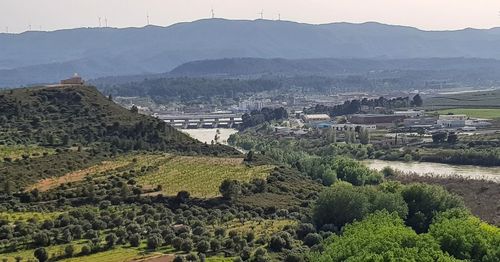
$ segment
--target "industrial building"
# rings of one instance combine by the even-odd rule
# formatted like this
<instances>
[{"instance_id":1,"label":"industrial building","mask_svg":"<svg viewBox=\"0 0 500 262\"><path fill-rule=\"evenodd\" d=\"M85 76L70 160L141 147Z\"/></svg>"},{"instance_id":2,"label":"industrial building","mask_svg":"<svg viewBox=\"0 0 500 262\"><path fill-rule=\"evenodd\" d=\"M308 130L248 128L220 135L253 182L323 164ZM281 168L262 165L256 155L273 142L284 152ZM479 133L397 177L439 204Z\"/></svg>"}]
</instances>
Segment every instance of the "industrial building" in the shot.
<instances>
[{"instance_id":1,"label":"industrial building","mask_svg":"<svg viewBox=\"0 0 500 262\"><path fill-rule=\"evenodd\" d=\"M349 118L349 122L355 124L390 124L396 122L401 122L407 117L403 115L397 115L375 114L354 114L356 115L351 115Z\"/></svg>"}]
</instances>

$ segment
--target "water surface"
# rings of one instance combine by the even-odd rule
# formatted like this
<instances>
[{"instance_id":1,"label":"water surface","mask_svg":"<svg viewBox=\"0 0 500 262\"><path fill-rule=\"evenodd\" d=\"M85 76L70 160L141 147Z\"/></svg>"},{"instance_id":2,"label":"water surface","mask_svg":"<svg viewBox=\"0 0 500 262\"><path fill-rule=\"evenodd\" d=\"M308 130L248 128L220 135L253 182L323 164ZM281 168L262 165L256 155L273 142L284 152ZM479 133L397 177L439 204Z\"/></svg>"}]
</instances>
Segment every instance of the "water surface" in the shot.
<instances>
[{"instance_id":1,"label":"water surface","mask_svg":"<svg viewBox=\"0 0 500 262\"><path fill-rule=\"evenodd\" d=\"M380 171L387 166L405 173L413 173L419 175L427 175L431 174L444 177L451 176L458 176L473 179L484 179L500 183L500 167L485 167L469 165L456 165L425 162L409 162L395 161L373 160L364 160L362 162L372 169Z\"/></svg>"}]
</instances>

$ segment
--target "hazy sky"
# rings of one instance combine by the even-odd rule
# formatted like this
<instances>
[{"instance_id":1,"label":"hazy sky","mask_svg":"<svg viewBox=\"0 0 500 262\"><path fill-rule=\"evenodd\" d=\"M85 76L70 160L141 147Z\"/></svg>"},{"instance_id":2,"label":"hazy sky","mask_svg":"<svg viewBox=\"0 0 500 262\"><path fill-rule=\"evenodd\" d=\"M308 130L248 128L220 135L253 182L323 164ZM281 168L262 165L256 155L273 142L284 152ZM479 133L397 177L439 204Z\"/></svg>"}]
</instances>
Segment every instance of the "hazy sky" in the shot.
<instances>
[{"instance_id":1,"label":"hazy sky","mask_svg":"<svg viewBox=\"0 0 500 262\"><path fill-rule=\"evenodd\" d=\"M151 24L164 26L183 21L191 21L210 17L210 9L214 9L216 17L231 19L255 19L259 17L259 12L264 9L264 19L277 19L280 13L282 19L315 24L335 22L361 22L374 21L391 24L407 25L429 30L437 30L460 29L469 27L478 28L488 28L500 26L500 0L306 0L166 0L0 0L0 32L5 32L8 26L9 32L20 32L28 30L30 24L33 30L52 30L65 28L86 27L95 27L99 24L98 17L102 17L101 22L104 27L106 17L110 27L117 27L144 26L146 22L146 16L149 12Z\"/></svg>"}]
</instances>

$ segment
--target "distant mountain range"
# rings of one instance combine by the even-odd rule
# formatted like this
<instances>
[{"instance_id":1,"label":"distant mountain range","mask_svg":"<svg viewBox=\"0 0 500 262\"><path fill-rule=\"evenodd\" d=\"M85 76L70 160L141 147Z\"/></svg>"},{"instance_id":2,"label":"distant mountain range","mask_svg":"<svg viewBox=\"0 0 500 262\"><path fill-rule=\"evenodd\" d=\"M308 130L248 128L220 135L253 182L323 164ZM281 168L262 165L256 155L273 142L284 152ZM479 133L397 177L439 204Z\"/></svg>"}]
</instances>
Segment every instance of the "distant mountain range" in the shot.
<instances>
[{"instance_id":1,"label":"distant mountain range","mask_svg":"<svg viewBox=\"0 0 500 262\"><path fill-rule=\"evenodd\" d=\"M450 57L500 58L500 28L484 30L468 29L453 31L424 31L409 27L387 25L376 23L353 24L341 23L314 25L283 21L257 20L253 21L241 20L208 19L185 23L181 23L166 27L150 26L139 28L116 29L112 28L85 28L47 32L28 32L20 34L0 34L0 86L13 86L37 83L55 82L76 72L87 78L122 75L143 74L153 74L167 72L184 63L197 60L243 57L299 59L310 58L365 58L388 59Z\"/></svg>"}]
</instances>

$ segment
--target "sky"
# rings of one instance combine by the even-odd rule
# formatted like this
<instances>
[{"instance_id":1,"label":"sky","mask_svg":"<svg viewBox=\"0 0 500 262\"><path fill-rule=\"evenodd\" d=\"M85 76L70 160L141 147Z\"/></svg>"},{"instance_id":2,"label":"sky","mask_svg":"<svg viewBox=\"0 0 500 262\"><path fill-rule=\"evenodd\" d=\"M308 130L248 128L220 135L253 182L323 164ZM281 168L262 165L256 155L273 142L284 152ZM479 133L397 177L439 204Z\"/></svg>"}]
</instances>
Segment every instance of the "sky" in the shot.
<instances>
[{"instance_id":1,"label":"sky","mask_svg":"<svg viewBox=\"0 0 500 262\"><path fill-rule=\"evenodd\" d=\"M488 28L500 26L500 0L120 0L0 0L0 32L18 33L29 30L53 31L58 29L99 26L99 17L101 17L101 27L107 23L109 27L141 27L146 25L148 15L151 24L165 26L180 22L192 21L210 17L212 8L217 18L253 20L259 18L262 9L264 19L278 19L301 22L315 24L338 22L348 22L359 23L373 21L389 24L412 26L425 30L451 30L467 28Z\"/></svg>"}]
</instances>

